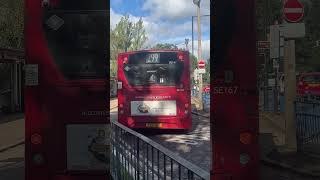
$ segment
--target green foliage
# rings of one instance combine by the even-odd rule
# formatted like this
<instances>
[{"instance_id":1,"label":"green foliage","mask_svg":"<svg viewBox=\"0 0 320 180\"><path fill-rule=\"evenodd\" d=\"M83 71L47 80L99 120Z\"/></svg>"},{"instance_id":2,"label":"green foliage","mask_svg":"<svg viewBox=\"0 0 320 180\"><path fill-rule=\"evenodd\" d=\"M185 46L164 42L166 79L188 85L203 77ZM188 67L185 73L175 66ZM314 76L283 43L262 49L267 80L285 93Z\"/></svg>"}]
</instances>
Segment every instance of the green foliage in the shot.
<instances>
[{"instance_id":1,"label":"green foliage","mask_svg":"<svg viewBox=\"0 0 320 180\"><path fill-rule=\"evenodd\" d=\"M23 36L24 16L24 1L22 0L0 0L0 47L5 48L23 48Z\"/></svg>"},{"instance_id":2,"label":"green foliage","mask_svg":"<svg viewBox=\"0 0 320 180\"><path fill-rule=\"evenodd\" d=\"M115 60L111 60L110 63L110 71L111 69L110 73L110 77L117 77L117 61Z\"/></svg>"},{"instance_id":3,"label":"green foliage","mask_svg":"<svg viewBox=\"0 0 320 180\"><path fill-rule=\"evenodd\" d=\"M174 50L179 48L174 44L166 43L163 44L159 43L157 44L153 47L151 49L166 50Z\"/></svg>"},{"instance_id":4,"label":"green foliage","mask_svg":"<svg viewBox=\"0 0 320 180\"><path fill-rule=\"evenodd\" d=\"M270 25L274 23L277 19L278 22L281 22L282 18L282 2L279 0L270 0L272 1L268 1L270 2L271 12L271 16L269 17L271 21L270 22L269 21Z\"/></svg>"},{"instance_id":5,"label":"green foliage","mask_svg":"<svg viewBox=\"0 0 320 180\"><path fill-rule=\"evenodd\" d=\"M124 52L135 50L140 50L143 46L147 40L147 38L145 30L142 19L140 18L138 22L135 23L131 21L130 22L129 15L122 16L119 22L116 26L115 28L110 30L110 45L111 57L111 61L116 61L114 62L110 62L110 74L112 75L116 75L116 68L117 64L116 63L117 57L119 53Z\"/></svg>"},{"instance_id":6,"label":"green foliage","mask_svg":"<svg viewBox=\"0 0 320 180\"><path fill-rule=\"evenodd\" d=\"M210 59L208 59L206 63L206 73L202 75L203 79L203 84L210 84ZM197 69L198 65L198 61L197 57L196 57L190 53L189 60L190 58L190 73L193 74L194 70ZM192 77L191 82L192 85L196 84L196 83Z\"/></svg>"},{"instance_id":7,"label":"green foliage","mask_svg":"<svg viewBox=\"0 0 320 180\"><path fill-rule=\"evenodd\" d=\"M206 72L204 75L203 73L203 83L206 84L210 84L210 59L208 59L206 63L206 68L205 66Z\"/></svg>"},{"instance_id":8,"label":"green foliage","mask_svg":"<svg viewBox=\"0 0 320 180\"><path fill-rule=\"evenodd\" d=\"M147 38L145 30L143 24L142 18L140 18L138 22L133 25L133 29L132 38L133 36L132 42L130 48L130 50L137 50L141 49L145 42L146 42Z\"/></svg>"},{"instance_id":9,"label":"green foliage","mask_svg":"<svg viewBox=\"0 0 320 180\"><path fill-rule=\"evenodd\" d=\"M315 46L315 41L320 39L320 34L319 30L320 26L320 5L319 0L312 0L308 1L303 1L303 2L305 9L305 14L304 21L306 28L306 35L304 38L298 39L296 41L296 48L297 70L300 71L319 71L320 69L320 63L319 61L320 57L319 48L313 48L314 44Z\"/></svg>"}]
</instances>

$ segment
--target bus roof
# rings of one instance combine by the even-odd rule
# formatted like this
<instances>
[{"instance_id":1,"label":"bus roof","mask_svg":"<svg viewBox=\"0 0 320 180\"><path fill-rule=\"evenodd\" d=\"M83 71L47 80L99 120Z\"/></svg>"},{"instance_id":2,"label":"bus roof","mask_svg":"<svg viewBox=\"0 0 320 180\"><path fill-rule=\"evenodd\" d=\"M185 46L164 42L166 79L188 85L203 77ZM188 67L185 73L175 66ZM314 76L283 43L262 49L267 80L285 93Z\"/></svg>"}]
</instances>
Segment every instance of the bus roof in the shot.
<instances>
[{"instance_id":1,"label":"bus roof","mask_svg":"<svg viewBox=\"0 0 320 180\"><path fill-rule=\"evenodd\" d=\"M156 49L152 49L150 50L145 50L131 51L119 53L119 55L122 54L133 54L143 52L187 52L189 51L181 50L170 50Z\"/></svg>"},{"instance_id":2,"label":"bus roof","mask_svg":"<svg viewBox=\"0 0 320 180\"><path fill-rule=\"evenodd\" d=\"M320 75L320 72L308 72L306 73L300 73L301 78L302 77L307 76L309 76L312 75L310 76L315 75Z\"/></svg>"}]
</instances>

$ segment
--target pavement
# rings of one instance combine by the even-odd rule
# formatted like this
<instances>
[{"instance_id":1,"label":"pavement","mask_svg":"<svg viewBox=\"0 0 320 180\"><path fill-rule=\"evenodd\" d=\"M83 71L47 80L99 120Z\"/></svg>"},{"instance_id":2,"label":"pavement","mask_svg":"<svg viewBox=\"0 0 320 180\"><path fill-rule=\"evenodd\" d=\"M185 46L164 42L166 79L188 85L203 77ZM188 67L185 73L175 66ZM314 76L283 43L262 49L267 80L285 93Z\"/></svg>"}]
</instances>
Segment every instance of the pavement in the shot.
<instances>
[{"instance_id":1,"label":"pavement","mask_svg":"<svg viewBox=\"0 0 320 180\"><path fill-rule=\"evenodd\" d=\"M2 115L0 118L0 152L2 152L6 150L24 143L25 131L24 115L21 113L13 113L15 114L6 115Z\"/></svg>"},{"instance_id":2,"label":"pavement","mask_svg":"<svg viewBox=\"0 0 320 180\"><path fill-rule=\"evenodd\" d=\"M260 112L260 150L261 160L262 164L267 165L272 167L281 168L299 174L307 176L316 177L320 179L320 156L316 156L313 154L299 152L295 153L292 153L287 150L284 145L284 129L285 125L282 114L275 114L264 112ZM1 153L9 149L20 145L24 143L24 117L22 113L18 113L10 115L3 116L5 115L0 116L0 153ZM193 113L197 113L205 117L209 117L209 113L202 112L198 111ZM111 107L116 107L116 101L113 101Z\"/></svg>"},{"instance_id":3,"label":"pavement","mask_svg":"<svg viewBox=\"0 0 320 180\"><path fill-rule=\"evenodd\" d=\"M282 168L293 172L297 174L314 177L318 177L320 180L320 154L318 155L313 154L304 152L292 152L286 148L285 143L285 122L283 116L283 114L279 114L267 112L260 112L260 148L261 150L260 157L263 164L279 168Z\"/></svg>"}]
</instances>

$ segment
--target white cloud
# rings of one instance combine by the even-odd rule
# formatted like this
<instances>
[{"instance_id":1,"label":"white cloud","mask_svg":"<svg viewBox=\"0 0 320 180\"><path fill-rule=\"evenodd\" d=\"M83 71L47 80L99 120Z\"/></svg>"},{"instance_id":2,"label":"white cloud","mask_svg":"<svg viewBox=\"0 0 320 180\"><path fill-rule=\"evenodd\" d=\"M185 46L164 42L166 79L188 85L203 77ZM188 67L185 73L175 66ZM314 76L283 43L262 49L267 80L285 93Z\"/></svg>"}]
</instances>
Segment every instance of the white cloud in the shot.
<instances>
[{"instance_id":1,"label":"white cloud","mask_svg":"<svg viewBox=\"0 0 320 180\"><path fill-rule=\"evenodd\" d=\"M206 60L210 58L210 39L206 40L202 40L201 46L202 48L202 59ZM194 41L194 57L195 55L198 59L198 41ZM190 53L192 53L192 41L189 41L188 48ZM181 44L177 47L181 48L185 48L185 44Z\"/></svg>"},{"instance_id":2,"label":"white cloud","mask_svg":"<svg viewBox=\"0 0 320 180\"><path fill-rule=\"evenodd\" d=\"M151 47L157 43L172 43L178 45L183 44L186 38L190 39L190 51L191 49L191 42L192 24L191 17L196 15L196 7L191 0L175 0L169 1L165 3L159 0L146 0L143 6L143 10L150 10L150 16L146 16L142 18L146 31L148 39L144 47ZM201 31L207 34L210 32L210 17L201 17ZM111 22L111 28L114 28L115 26L120 20L123 15L122 14L118 14L112 9L110 10ZM209 58L210 54L210 40L204 40L202 45L203 49L203 55L204 59ZM210 14L209 0L202 0L202 14ZM194 40L197 40L197 20L198 19L194 18ZM139 20L140 17L134 16L130 14L130 20L135 22ZM197 48L197 42L193 43ZM203 36L203 39L208 38L208 37ZM188 18L190 19L188 22Z\"/></svg>"},{"instance_id":3,"label":"white cloud","mask_svg":"<svg viewBox=\"0 0 320 180\"><path fill-rule=\"evenodd\" d=\"M112 8L110 10L110 21L111 29L113 29L120 20L122 16L121 14L118 14L114 12Z\"/></svg>"},{"instance_id":4,"label":"white cloud","mask_svg":"<svg viewBox=\"0 0 320 180\"><path fill-rule=\"evenodd\" d=\"M146 0L144 4L143 5L143 10L146 10L150 12L153 19L167 19L176 21L177 20L182 19L196 15L196 7L191 0L172 0L164 2L163 0ZM202 0L201 3L201 14L210 14L210 0Z\"/></svg>"},{"instance_id":5,"label":"white cloud","mask_svg":"<svg viewBox=\"0 0 320 180\"><path fill-rule=\"evenodd\" d=\"M205 40L203 41L202 42L202 46L201 44L202 50L202 59L206 60L210 58L210 40ZM194 46L198 49L198 45ZM196 42L195 44L197 44Z\"/></svg>"}]
</instances>

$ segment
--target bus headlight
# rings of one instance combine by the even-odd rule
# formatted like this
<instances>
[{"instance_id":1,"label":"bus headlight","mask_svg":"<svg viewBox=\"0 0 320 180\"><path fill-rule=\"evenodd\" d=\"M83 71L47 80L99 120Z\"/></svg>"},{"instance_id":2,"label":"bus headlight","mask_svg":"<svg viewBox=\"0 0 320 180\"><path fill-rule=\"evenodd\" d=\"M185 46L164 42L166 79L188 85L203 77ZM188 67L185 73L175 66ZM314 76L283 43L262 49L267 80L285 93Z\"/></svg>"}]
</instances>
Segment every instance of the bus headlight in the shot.
<instances>
[{"instance_id":1,"label":"bus headlight","mask_svg":"<svg viewBox=\"0 0 320 180\"><path fill-rule=\"evenodd\" d=\"M32 159L34 164L39 165L43 165L44 163L44 156L42 154L38 153L34 155Z\"/></svg>"}]
</instances>

